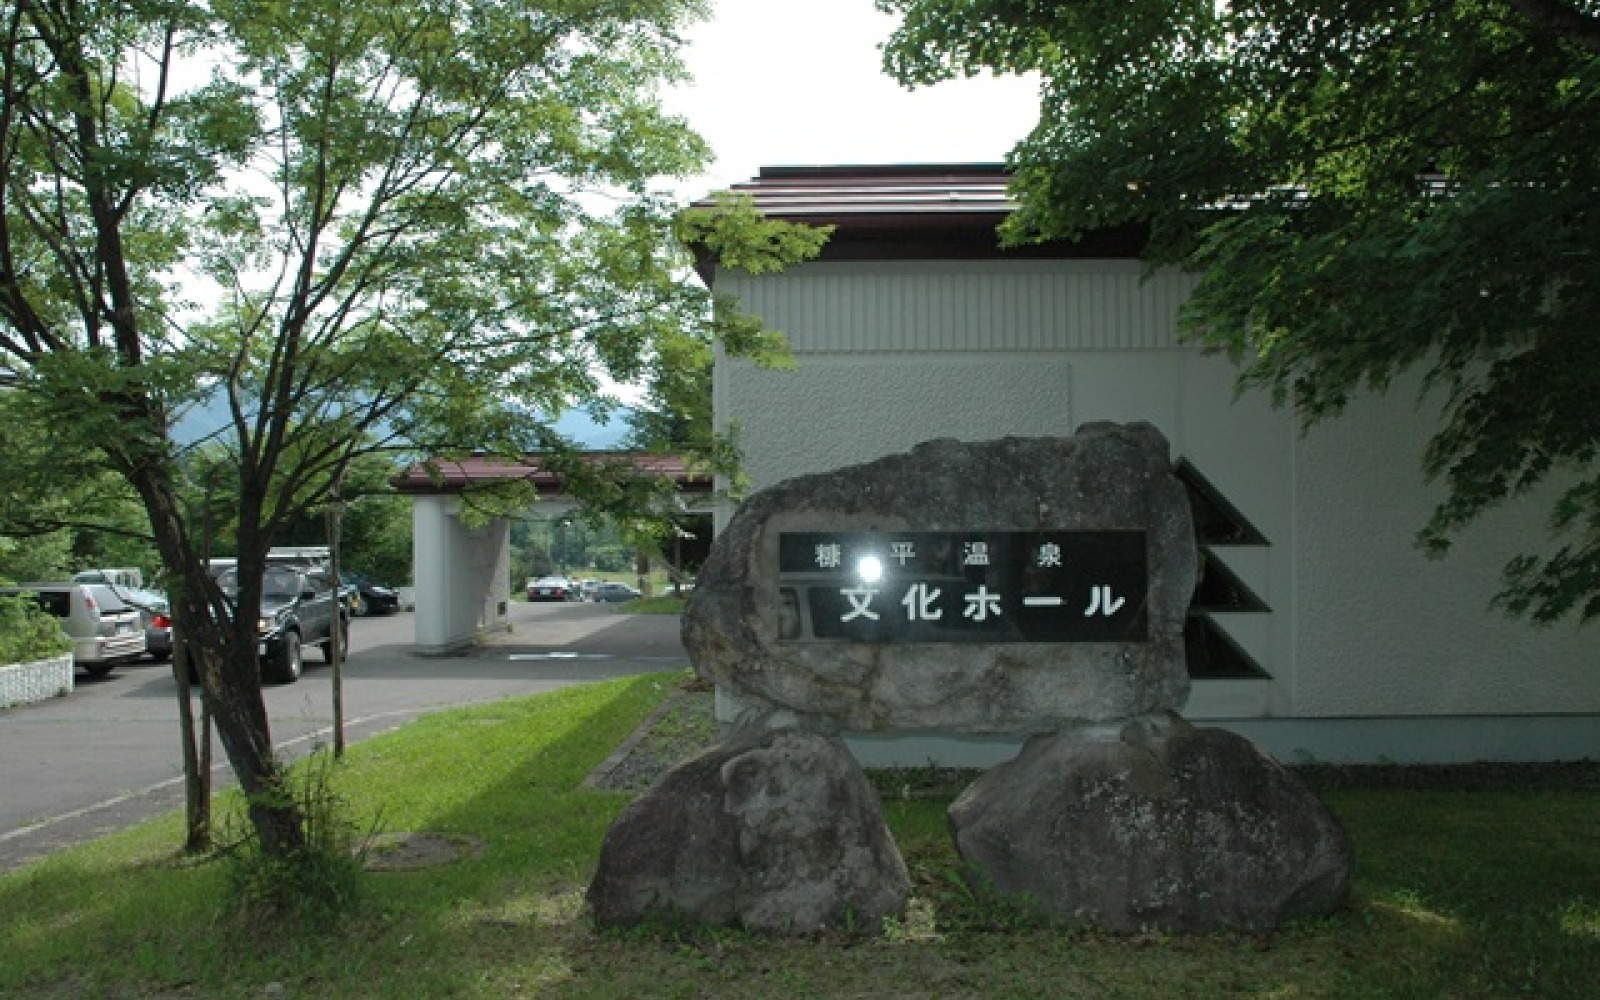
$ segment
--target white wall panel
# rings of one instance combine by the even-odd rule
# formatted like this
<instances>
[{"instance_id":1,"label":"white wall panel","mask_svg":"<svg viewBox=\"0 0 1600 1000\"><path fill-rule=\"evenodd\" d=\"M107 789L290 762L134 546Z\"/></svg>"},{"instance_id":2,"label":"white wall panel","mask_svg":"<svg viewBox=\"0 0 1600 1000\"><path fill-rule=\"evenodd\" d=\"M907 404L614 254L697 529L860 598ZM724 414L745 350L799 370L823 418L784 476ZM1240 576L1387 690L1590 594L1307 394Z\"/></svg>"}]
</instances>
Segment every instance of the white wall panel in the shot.
<instances>
[{"instance_id":1,"label":"white wall panel","mask_svg":"<svg viewBox=\"0 0 1600 1000\"><path fill-rule=\"evenodd\" d=\"M1194 285L1192 277L1168 271L1146 280L1137 261L1041 261L1033 262L822 263L803 266L781 275L757 278L733 274L719 279L718 290L737 294L750 309L787 334L796 353L911 353L953 351L1159 350L1174 346L1176 311Z\"/></svg>"},{"instance_id":2,"label":"white wall panel","mask_svg":"<svg viewBox=\"0 0 1600 1000\"><path fill-rule=\"evenodd\" d=\"M1071 363L1063 357L975 354L906 357L880 354L843 357L800 356L793 370L766 370L741 362L719 364L719 420L737 422L747 475L758 489L797 475L827 470L908 449L921 441L944 437L973 441L1009 435L1033 436L1069 434L1074 426L1071 402Z\"/></svg>"},{"instance_id":3,"label":"white wall panel","mask_svg":"<svg viewBox=\"0 0 1600 1000\"><path fill-rule=\"evenodd\" d=\"M1395 386L1386 396L1359 398L1338 421L1318 426L1306 436L1295 471L1296 521L1300 543L1295 567L1302 599L1296 655L1301 667L1295 708L1301 716L1545 713L1600 712L1600 650L1594 629L1567 622L1539 628L1515 621L1491 607L1505 562L1520 552L1548 548L1543 529L1549 496L1519 498L1491 511L1461 535L1444 559L1428 559L1414 543L1444 487L1423 484L1420 457L1439 416L1435 405L1418 405L1415 381Z\"/></svg>"},{"instance_id":4,"label":"white wall panel","mask_svg":"<svg viewBox=\"0 0 1600 1000\"><path fill-rule=\"evenodd\" d=\"M471 645L485 631L504 628L508 622L509 580L509 525L500 519L478 528L468 528L461 522L459 500L449 495L424 495L413 498L413 552L415 571L415 646L419 652L432 655L454 653Z\"/></svg>"}]
</instances>

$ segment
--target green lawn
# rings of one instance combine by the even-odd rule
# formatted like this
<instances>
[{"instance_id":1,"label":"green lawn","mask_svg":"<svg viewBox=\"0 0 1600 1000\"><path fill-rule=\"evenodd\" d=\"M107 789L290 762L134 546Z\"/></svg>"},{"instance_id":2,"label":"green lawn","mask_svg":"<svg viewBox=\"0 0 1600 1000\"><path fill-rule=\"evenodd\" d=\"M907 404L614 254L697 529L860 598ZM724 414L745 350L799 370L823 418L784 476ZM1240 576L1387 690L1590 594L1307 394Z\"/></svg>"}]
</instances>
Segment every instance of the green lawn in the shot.
<instances>
[{"instance_id":1,"label":"green lawn","mask_svg":"<svg viewBox=\"0 0 1600 1000\"><path fill-rule=\"evenodd\" d=\"M258 926L226 911L223 865L179 856L177 818L149 823L0 878L0 996L23 998L241 998L266 996L355 998L834 997L1198 998L1585 998L1600 996L1600 792L1560 787L1471 792L1340 789L1326 794L1355 837L1359 859L1356 896L1349 911L1266 938L1122 938L1017 925L1006 913L977 905L961 887L945 831L942 800L891 799L885 807L919 888L907 919L884 938L777 940L724 931L596 933L581 901L602 835L626 796L578 789L582 780L683 677L660 673L434 715L354 747L336 771L337 786L361 815L388 831L434 831L475 836L487 844L482 856L423 871L369 873L362 908L332 931Z\"/></svg>"}]
</instances>

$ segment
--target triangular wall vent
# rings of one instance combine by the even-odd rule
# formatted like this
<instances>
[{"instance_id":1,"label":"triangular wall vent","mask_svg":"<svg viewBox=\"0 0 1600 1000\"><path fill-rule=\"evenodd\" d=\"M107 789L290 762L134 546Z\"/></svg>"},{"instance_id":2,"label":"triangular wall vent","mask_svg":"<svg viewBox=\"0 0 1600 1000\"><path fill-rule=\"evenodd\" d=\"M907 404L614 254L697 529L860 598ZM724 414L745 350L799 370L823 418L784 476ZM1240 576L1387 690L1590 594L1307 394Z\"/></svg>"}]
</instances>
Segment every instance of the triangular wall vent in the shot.
<instances>
[{"instance_id":1,"label":"triangular wall vent","mask_svg":"<svg viewBox=\"0 0 1600 1000\"><path fill-rule=\"evenodd\" d=\"M1259 664L1205 614L1192 614L1186 620L1184 637L1189 672L1192 679L1258 679L1271 677Z\"/></svg>"},{"instance_id":2,"label":"triangular wall vent","mask_svg":"<svg viewBox=\"0 0 1600 1000\"><path fill-rule=\"evenodd\" d=\"M1234 546L1239 545L1265 546L1270 544L1263 534L1186 459L1180 459L1173 471L1185 486L1193 515L1198 542L1202 545Z\"/></svg>"},{"instance_id":3,"label":"triangular wall vent","mask_svg":"<svg viewBox=\"0 0 1600 1000\"><path fill-rule=\"evenodd\" d=\"M1233 612L1252 613L1270 612L1271 608L1218 557L1202 548L1201 577L1190 606L1190 612Z\"/></svg>"},{"instance_id":4,"label":"triangular wall vent","mask_svg":"<svg viewBox=\"0 0 1600 1000\"><path fill-rule=\"evenodd\" d=\"M1241 579L1210 551L1211 547L1270 545L1265 536L1187 459L1180 459L1173 470L1186 489L1201 553L1201 577L1191 602L1185 629L1187 668L1192 679L1266 678L1272 676L1209 617L1213 613L1271 613L1271 608Z\"/></svg>"}]
</instances>

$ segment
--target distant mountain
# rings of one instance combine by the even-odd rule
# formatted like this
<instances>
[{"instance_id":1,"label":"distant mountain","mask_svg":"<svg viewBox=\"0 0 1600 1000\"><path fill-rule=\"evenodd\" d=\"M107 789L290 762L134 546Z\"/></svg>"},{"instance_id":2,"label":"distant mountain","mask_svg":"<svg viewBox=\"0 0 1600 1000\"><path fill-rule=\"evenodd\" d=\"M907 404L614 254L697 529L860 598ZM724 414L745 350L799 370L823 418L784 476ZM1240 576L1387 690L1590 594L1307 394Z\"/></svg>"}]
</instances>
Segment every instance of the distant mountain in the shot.
<instances>
[{"instance_id":1,"label":"distant mountain","mask_svg":"<svg viewBox=\"0 0 1600 1000\"><path fill-rule=\"evenodd\" d=\"M553 427L559 434L571 440L579 447L591 450L614 450L620 448L629 430L627 418L630 411L625 407L619 407L610 413L606 422L602 423L587 410L582 408L569 410L553 423ZM215 433L228 423L226 404L221 398L213 397L206 404L192 408L181 416L174 428L174 438L181 445L191 445Z\"/></svg>"},{"instance_id":2,"label":"distant mountain","mask_svg":"<svg viewBox=\"0 0 1600 1000\"><path fill-rule=\"evenodd\" d=\"M554 423L554 429L563 436L569 438L584 448L594 450L614 450L620 448L630 429L626 419L630 411L624 407L611 412L606 423L602 424L587 411L581 409L569 411Z\"/></svg>"}]
</instances>

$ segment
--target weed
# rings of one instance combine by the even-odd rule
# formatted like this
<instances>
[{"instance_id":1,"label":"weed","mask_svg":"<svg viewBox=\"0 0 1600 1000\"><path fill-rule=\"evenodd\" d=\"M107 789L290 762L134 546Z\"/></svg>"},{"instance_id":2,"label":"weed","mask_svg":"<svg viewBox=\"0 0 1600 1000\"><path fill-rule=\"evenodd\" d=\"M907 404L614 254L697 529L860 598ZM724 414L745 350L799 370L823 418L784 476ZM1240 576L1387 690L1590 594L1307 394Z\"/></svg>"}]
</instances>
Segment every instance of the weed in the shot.
<instances>
[{"instance_id":1,"label":"weed","mask_svg":"<svg viewBox=\"0 0 1600 1000\"><path fill-rule=\"evenodd\" d=\"M869 768L865 773L882 800L925 798L953 798L984 773L981 769L944 767L931 759L924 767Z\"/></svg>"},{"instance_id":2,"label":"weed","mask_svg":"<svg viewBox=\"0 0 1600 1000\"><path fill-rule=\"evenodd\" d=\"M1053 923L1035 898L1029 896L1004 893L978 872L963 864L938 866L926 873L925 889L939 911L939 929L949 931L991 931L1014 932L1047 928Z\"/></svg>"},{"instance_id":3,"label":"weed","mask_svg":"<svg viewBox=\"0 0 1600 1000\"><path fill-rule=\"evenodd\" d=\"M235 813L226 823L219 851L227 866L232 905L237 915L253 921L325 927L357 908L365 864L377 825L362 831L350 818L349 806L334 788L333 778L336 761L326 748L318 748L299 767L284 770L283 785L272 805L293 807L300 826L301 847L286 854L267 852L255 827Z\"/></svg>"}]
</instances>

